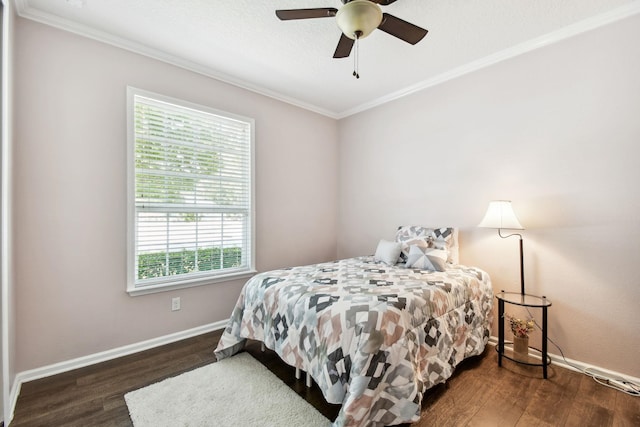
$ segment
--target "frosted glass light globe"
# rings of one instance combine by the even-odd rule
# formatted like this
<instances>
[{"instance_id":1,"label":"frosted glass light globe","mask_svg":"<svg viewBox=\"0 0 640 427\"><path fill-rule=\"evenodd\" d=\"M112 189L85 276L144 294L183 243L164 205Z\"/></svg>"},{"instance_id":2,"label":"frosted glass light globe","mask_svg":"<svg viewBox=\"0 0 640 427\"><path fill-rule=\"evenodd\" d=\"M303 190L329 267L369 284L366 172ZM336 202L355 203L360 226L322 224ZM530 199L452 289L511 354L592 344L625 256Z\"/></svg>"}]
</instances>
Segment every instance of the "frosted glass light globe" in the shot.
<instances>
[{"instance_id":1,"label":"frosted glass light globe","mask_svg":"<svg viewBox=\"0 0 640 427\"><path fill-rule=\"evenodd\" d=\"M337 24L343 33L348 37L355 40L357 38L361 39L367 36L380 25L383 15L381 10L378 5L367 0L353 0L339 9L336 15Z\"/></svg>"}]
</instances>

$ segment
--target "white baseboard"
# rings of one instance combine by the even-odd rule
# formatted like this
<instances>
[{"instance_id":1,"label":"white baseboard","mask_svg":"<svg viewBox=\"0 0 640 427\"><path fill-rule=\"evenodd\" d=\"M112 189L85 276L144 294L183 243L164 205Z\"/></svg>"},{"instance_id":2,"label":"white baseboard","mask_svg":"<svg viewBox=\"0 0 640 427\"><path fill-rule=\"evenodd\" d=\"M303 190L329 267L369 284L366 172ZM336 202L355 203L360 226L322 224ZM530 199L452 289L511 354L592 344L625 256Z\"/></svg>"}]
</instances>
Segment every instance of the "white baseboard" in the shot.
<instances>
[{"instance_id":1,"label":"white baseboard","mask_svg":"<svg viewBox=\"0 0 640 427\"><path fill-rule=\"evenodd\" d=\"M4 424L8 426L13 418L15 408L22 384L31 381L47 377L65 372L118 358L182 340L206 333L225 328L229 320L227 319L198 327L121 347L66 361L18 373L15 378L10 393L10 420Z\"/></svg>"},{"instance_id":2,"label":"white baseboard","mask_svg":"<svg viewBox=\"0 0 640 427\"><path fill-rule=\"evenodd\" d=\"M548 355L554 365L579 373L584 373L584 370L588 369L592 370L596 370L612 378L621 378L625 380L636 384L640 384L640 378L638 378L600 367L595 365L591 365L586 363L563 357L559 355L548 352ZM497 346L498 338L492 335L489 339L488 344L493 346Z\"/></svg>"}]
</instances>

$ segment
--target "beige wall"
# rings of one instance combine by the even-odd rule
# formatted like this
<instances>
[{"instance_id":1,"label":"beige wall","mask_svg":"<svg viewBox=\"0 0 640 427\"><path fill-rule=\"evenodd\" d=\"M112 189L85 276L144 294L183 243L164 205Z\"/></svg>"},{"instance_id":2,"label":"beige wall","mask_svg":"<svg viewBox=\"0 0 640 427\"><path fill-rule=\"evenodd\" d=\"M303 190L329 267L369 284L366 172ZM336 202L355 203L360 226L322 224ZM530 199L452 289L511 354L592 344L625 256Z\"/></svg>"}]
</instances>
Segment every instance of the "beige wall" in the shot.
<instances>
[{"instance_id":1,"label":"beige wall","mask_svg":"<svg viewBox=\"0 0 640 427\"><path fill-rule=\"evenodd\" d=\"M551 301L549 335L570 358L640 378L640 311L637 306L640 299L640 169L637 164L640 154L640 16L634 17L529 53L340 121L340 176L338 257L374 252L378 238L390 238L399 224L452 225L461 227L461 262L482 267L490 273L496 289L519 290L518 245L516 237L502 241L494 230L476 229L491 199L511 199L524 227L525 267L528 293L545 294Z\"/></svg>"},{"instance_id":2,"label":"beige wall","mask_svg":"<svg viewBox=\"0 0 640 427\"><path fill-rule=\"evenodd\" d=\"M638 142L639 138L640 60L634 41L640 37L640 19L636 17L527 54L338 122L176 67L22 19L17 19L13 206L15 318L14 373L79 357L221 320L228 316L242 285L242 281L130 298L125 291L126 180L125 173L125 86L130 85L256 118L257 259L260 270L373 252L379 237L391 238L397 224L452 224L461 227L461 262L481 266L492 275L495 289L517 290L517 239L500 240L493 231L476 229L490 199L511 198L524 226L527 291L548 296L553 302L550 314L550 336L562 347L568 357L639 377L640 327L638 308L640 275L634 264L640 257ZM182 311L170 312L170 300L182 296Z\"/></svg>"},{"instance_id":3,"label":"beige wall","mask_svg":"<svg viewBox=\"0 0 640 427\"><path fill-rule=\"evenodd\" d=\"M3 0L2 51L3 56L2 112L2 152L0 156L2 162L0 179L2 183L1 198L1 226L0 239L2 247L0 251L1 263L0 271L2 275L1 293L2 317L2 394L2 411L0 418L4 420L6 425L12 411L10 391L15 377L15 353L14 349L15 337L15 313L12 260L11 229L11 215L10 202L13 189L11 185L12 156L11 143L13 136L13 121L15 115L11 108L14 97L14 65L15 49L12 42L15 36L15 12L12 2Z\"/></svg>"},{"instance_id":4,"label":"beige wall","mask_svg":"<svg viewBox=\"0 0 640 427\"><path fill-rule=\"evenodd\" d=\"M244 281L238 281L131 298L125 291L126 239L126 85L130 85L256 119L256 190L257 266L259 270L336 258L337 173L337 124L335 120L127 51L116 48L19 18L16 39L17 61L14 181L14 213L16 314L16 371L20 372L184 330L228 318ZM182 310L171 313L171 297L181 296Z\"/></svg>"}]
</instances>

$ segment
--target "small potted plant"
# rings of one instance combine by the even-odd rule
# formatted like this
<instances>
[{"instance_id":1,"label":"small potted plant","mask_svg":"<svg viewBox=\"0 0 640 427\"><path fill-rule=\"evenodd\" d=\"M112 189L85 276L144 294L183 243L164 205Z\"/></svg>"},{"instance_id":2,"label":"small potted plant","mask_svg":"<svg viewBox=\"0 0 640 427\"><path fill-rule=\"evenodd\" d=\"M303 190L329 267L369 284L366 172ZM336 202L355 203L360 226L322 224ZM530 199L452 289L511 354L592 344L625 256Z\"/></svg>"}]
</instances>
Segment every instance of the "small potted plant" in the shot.
<instances>
[{"instance_id":1,"label":"small potted plant","mask_svg":"<svg viewBox=\"0 0 640 427\"><path fill-rule=\"evenodd\" d=\"M505 313L504 317L509 320L510 327L514 337L514 342L513 346L514 356L517 360L527 360L528 354L528 345L529 333L533 331L535 326L535 322L532 318L526 319L521 319Z\"/></svg>"}]
</instances>

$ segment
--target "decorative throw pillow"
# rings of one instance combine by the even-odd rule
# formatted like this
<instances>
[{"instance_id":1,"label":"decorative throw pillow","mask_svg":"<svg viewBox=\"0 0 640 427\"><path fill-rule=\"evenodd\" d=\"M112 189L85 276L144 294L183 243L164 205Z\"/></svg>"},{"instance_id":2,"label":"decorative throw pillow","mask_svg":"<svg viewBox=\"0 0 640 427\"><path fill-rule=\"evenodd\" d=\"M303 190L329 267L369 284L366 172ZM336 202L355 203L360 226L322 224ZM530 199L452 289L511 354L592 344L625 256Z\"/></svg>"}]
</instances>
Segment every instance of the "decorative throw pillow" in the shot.
<instances>
[{"instance_id":1,"label":"decorative throw pillow","mask_svg":"<svg viewBox=\"0 0 640 427\"><path fill-rule=\"evenodd\" d=\"M445 271L445 268L447 260L447 254L445 250L432 248L425 248L415 245L410 246L408 258L406 264L407 268L416 268L424 270L437 271Z\"/></svg>"},{"instance_id":2,"label":"decorative throw pillow","mask_svg":"<svg viewBox=\"0 0 640 427\"><path fill-rule=\"evenodd\" d=\"M447 262L454 264L458 264L458 229L451 227L435 228L431 228L420 226L400 226L396 233L396 241L402 243L402 251L400 257L400 262L406 262L408 255L409 249L412 244L434 248L443 249L447 252Z\"/></svg>"},{"instance_id":3,"label":"decorative throw pillow","mask_svg":"<svg viewBox=\"0 0 640 427\"><path fill-rule=\"evenodd\" d=\"M389 241L383 239L379 241L374 257L375 261L379 261L389 265L395 265L398 261L401 250L401 243Z\"/></svg>"}]
</instances>

